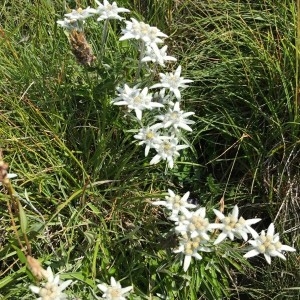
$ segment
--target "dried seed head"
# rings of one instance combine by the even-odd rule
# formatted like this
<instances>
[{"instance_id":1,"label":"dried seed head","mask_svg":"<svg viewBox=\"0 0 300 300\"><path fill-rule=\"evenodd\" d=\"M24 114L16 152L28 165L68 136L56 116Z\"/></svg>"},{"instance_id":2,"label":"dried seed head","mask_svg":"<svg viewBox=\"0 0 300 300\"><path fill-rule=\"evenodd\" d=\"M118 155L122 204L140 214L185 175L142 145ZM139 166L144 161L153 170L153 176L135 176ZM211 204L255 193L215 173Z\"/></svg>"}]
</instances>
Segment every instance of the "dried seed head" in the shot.
<instances>
[{"instance_id":1,"label":"dried seed head","mask_svg":"<svg viewBox=\"0 0 300 300\"><path fill-rule=\"evenodd\" d=\"M72 51L76 58L79 63L83 65L87 65L89 66L94 62L96 58L93 54L91 47L88 43L83 32L80 32L76 30L72 30L70 33L69 37L70 43L72 47Z\"/></svg>"},{"instance_id":2,"label":"dried seed head","mask_svg":"<svg viewBox=\"0 0 300 300\"><path fill-rule=\"evenodd\" d=\"M48 274L47 270L43 269L40 262L34 258L28 255L27 257L27 261L28 267L31 272L38 280L47 279L48 275Z\"/></svg>"},{"instance_id":3,"label":"dried seed head","mask_svg":"<svg viewBox=\"0 0 300 300\"><path fill-rule=\"evenodd\" d=\"M7 173L9 165L3 161L1 157L0 158L0 182L5 183L3 184L7 184L9 183L9 179L7 177L8 171Z\"/></svg>"}]
</instances>

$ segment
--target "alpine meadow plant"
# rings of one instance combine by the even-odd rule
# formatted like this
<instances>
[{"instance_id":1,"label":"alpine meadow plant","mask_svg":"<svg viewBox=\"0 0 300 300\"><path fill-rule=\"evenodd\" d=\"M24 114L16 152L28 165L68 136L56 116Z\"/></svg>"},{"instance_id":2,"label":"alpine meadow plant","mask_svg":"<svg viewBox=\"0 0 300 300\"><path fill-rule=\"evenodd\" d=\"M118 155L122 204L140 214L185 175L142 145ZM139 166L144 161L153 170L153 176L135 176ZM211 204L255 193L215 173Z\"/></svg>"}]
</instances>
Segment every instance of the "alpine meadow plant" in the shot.
<instances>
[{"instance_id":1,"label":"alpine meadow plant","mask_svg":"<svg viewBox=\"0 0 300 300\"><path fill-rule=\"evenodd\" d=\"M179 248L174 250L174 253L182 253L184 257L182 261L184 271L187 271L190 265L192 256L200 261L203 257L198 252L214 252L215 246L223 242L228 236L232 242L236 239L243 239L252 245L253 249L246 253L243 257L248 258L263 253L269 265L271 262L271 256L277 256L285 260L285 256L280 252L285 251L297 251L290 246L282 245L279 241L279 234L274 234L274 224L271 222L266 235L264 230L259 234L250 226L262 220L258 218L245 220L243 217L238 218L238 214L239 210L236 204L231 212L226 216L221 212L215 209L213 210L219 221L218 223L210 223L206 215L206 207L197 208L194 204L189 204L188 198L190 193L188 191L182 198L169 189L169 196L166 196L166 201L154 201L151 205L160 205L165 207L170 213L168 219L175 222L175 226L173 230L179 235ZM250 235L255 240L248 240ZM188 210L196 208L196 210Z\"/></svg>"},{"instance_id":2,"label":"alpine meadow plant","mask_svg":"<svg viewBox=\"0 0 300 300\"><path fill-rule=\"evenodd\" d=\"M147 156L152 147L157 153L150 162L151 165L156 164L162 160L166 160L168 167L172 169L174 166L174 160L180 155L179 151L188 148L188 145L179 144L182 138L179 128L192 132L192 128L187 124L194 124L194 121L186 119L194 114L193 112L185 112L180 109L180 104L181 96L180 89L186 88L188 83L192 83L192 80L181 78L181 66L178 66L174 73L160 73L161 83L152 84L150 87L140 87L141 82L136 84L132 87L125 82L123 87L119 86L116 89L117 97L112 99L111 103L118 106L126 106L128 112L134 111L138 123L141 127L139 130L141 134L147 127L156 128L158 137L163 136L154 140L148 135L145 140L138 144L146 144L145 156ZM126 24L126 28L122 29L122 35L119 40L121 41L130 40L135 40L139 41L138 46L140 53L139 68L142 68L142 63L150 61L159 65L165 67L164 61L177 61L174 57L167 55L167 45L160 49L157 47L165 42L162 38L167 38L167 35L160 31L158 28L132 18L131 21L124 21ZM97 0L98 8L94 9L89 7L85 9L75 10L65 15L64 21L57 21L58 24L69 31L69 36L72 42L74 35L74 28L68 25L74 22L81 22L78 28L82 28L86 19L94 15L100 15L97 20L98 21L113 19L124 20L117 13L130 12L126 8L118 8L117 3L110 4L106 0L103 5ZM77 55L78 60L86 64L90 65L94 59L89 45L83 36L84 42L84 50L89 49L87 55ZM161 97L158 102L155 101L157 98L156 94L149 93L149 89L159 89L161 90L157 92ZM149 114L143 118L143 111L152 110L158 109L157 115L153 114ZM76 41L70 44L72 44L76 54ZM141 136L135 134L134 138L141 139ZM167 112L162 116L163 109ZM163 121L160 123L155 123L157 120ZM165 94L166 90L169 90L169 94ZM142 81L142 78L135 79ZM152 142L148 141L149 137ZM88 58L81 58L85 56Z\"/></svg>"},{"instance_id":3,"label":"alpine meadow plant","mask_svg":"<svg viewBox=\"0 0 300 300\"><path fill-rule=\"evenodd\" d=\"M0 188L4 191L2 199L6 204L11 227L5 224L14 233L10 242L13 253L7 253L10 245L0 250L3 257L11 264L5 272L15 265L26 264L26 268L22 268L13 275L0 280L0 288L17 280L21 281L20 275L27 279L25 290L20 292L20 299L60 300L65 299L106 299L114 300L137 299L229 299L231 295L230 284L232 268L243 273L243 264L247 265L247 259L262 254L269 265L275 256L286 261L285 252L293 252L297 250L280 242L279 233L275 233L276 220L270 224L267 230L258 231L260 219L253 210L246 220L240 213L240 205L226 205L226 209L232 209L226 214L223 206L218 211L216 202L193 201L194 190L177 193L174 181L178 158L187 159L188 148L192 147L193 141L189 141L196 127L197 113L184 109L185 90L195 81L184 77L184 65L176 58L168 54L167 35L158 28L130 16L130 10L119 6L114 2L95 0L95 7L73 9L56 22L60 30L65 32L72 52L78 63L75 74L80 78L65 94L85 91L84 97L74 98L79 103L94 102L86 111L76 111L76 116L85 115L86 123L73 127L69 137L66 133L69 125L64 126L61 140L68 143L68 138L80 128L89 128L92 142L87 151L65 147L61 141L61 156L66 159L55 165L55 172L49 176L54 184L48 198L32 201L33 195L23 187L33 188L30 179L15 189L11 179L23 177L18 168L12 168L17 174L9 173L9 166L0 155ZM127 164L135 163L135 156L140 155L133 151L139 151L147 158L136 162L134 177L139 177L141 169L145 169L146 176L151 177L156 168L159 175L144 183L142 209L152 218L151 227L143 218L137 219L135 196L140 193L132 178L126 176ZM116 44L120 47L132 47L125 59L131 64L136 64L135 72L119 69L119 74L113 78L107 75L112 70L114 50L110 52L111 64L105 51L112 37L116 37ZM108 179L100 180L88 175L116 163L115 173L126 173L115 180ZM110 130L110 125L113 129L110 137L118 155L98 151L106 146L98 137ZM91 165L85 169L84 155L88 156L92 153L93 160L102 161L93 171ZM98 135L91 134L92 130L100 132L87 111L91 111L105 130ZM45 129L43 133L50 136L50 145L60 140L58 132ZM91 43L89 35L94 28L101 29L102 38ZM51 168L47 166L43 169L42 176L38 183L40 192ZM113 139L118 135L119 130L125 151L121 152ZM106 114L101 111L113 111L116 122L112 119L105 123ZM156 183L156 177L169 187L164 199L161 184ZM40 146L44 143L38 142L35 157L48 161L40 152ZM61 66L57 89L63 88L69 78L62 84L60 80L65 66ZM103 81L110 81L109 90L99 91ZM39 114L41 124L47 124L47 115ZM32 253L36 253L48 267L42 268L42 262L34 258ZM148 241L138 233L149 230ZM120 206L128 206L125 214L119 213ZM174 243L159 242L166 237L172 239ZM165 172L161 172L159 163L166 164ZM85 141L77 139L74 144L82 145ZM139 59L128 56L139 52ZM70 161L75 162L69 169L65 167ZM19 256L17 261L9 261L15 255ZM67 185L66 177L76 188ZM95 95L101 95L99 102L95 101ZM99 71L108 70L101 78ZM111 158L109 162L98 153ZM119 198L130 200L118 203ZM127 150L132 156L124 157ZM33 108L38 115L41 109ZM127 180L132 182L124 189ZM64 119L61 115L59 119L62 124ZM56 170L64 170L58 175ZM181 189L188 188L183 183Z\"/></svg>"}]
</instances>

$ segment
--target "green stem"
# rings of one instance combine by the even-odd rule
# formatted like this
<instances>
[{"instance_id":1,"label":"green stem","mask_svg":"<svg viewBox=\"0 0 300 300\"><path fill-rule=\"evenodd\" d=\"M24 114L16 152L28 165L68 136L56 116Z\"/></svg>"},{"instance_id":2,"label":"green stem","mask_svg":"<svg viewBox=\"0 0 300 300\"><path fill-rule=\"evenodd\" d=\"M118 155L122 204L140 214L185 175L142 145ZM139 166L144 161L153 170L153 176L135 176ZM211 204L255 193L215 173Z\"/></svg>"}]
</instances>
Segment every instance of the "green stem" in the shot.
<instances>
[{"instance_id":1,"label":"green stem","mask_svg":"<svg viewBox=\"0 0 300 300\"><path fill-rule=\"evenodd\" d=\"M24 247L19 236L17 228L14 217L13 210L18 212L20 211L19 207L21 204L18 198L17 196L16 198L16 193L10 181L6 182L8 183L4 183L5 187L6 187L11 200L11 201L7 200L7 206L10 217L12 224L13 229L15 233L16 238L22 251L24 250ZM27 255L31 255L31 246L27 236L26 232L22 232L25 242ZM19 215L19 219L21 218Z\"/></svg>"},{"instance_id":2,"label":"green stem","mask_svg":"<svg viewBox=\"0 0 300 300\"><path fill-rule=\"evenodd\" d=\"M100 57L100 61L104 60L103 59L103 55L104 57L106 43L108 31L109 20L107 18L104 23L104 25L102 35L101 42Z\"/></svg>"},{"instance_id":3,"label":"green stem","mask_svg":"<svg viewBox=\"0 0 300 300\"><path fill-rule=\"evenodd\" d=\"M300 0L297 0L297 5L296 10L297 8L296 27L296 52L296 65L295 84L295 119L298 119L298 107L300 99L299 83L299 70L300 50Z\"/></svg>"},{"instance_id":4,"label":"green stem","mask_svg":"<svg viewBox=\"0 0 300 300\"><path fill-rule=\"evenodd\" d=\"M144 56L146 47L145 46L145 42L141 41L140 48L140 55L138 67L135 78L136 83L137 82L140 76L142 66L142 62L141 61Z\"/></svg>"}]
</instances>

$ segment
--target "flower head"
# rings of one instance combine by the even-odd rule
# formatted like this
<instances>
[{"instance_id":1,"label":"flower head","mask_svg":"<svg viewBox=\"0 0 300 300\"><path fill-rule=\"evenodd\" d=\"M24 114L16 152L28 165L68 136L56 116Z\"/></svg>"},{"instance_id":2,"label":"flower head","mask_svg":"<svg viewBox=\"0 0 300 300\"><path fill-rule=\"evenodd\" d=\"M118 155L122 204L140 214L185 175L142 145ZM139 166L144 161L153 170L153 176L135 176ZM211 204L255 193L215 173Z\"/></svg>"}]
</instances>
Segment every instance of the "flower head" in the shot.
<instances>
[{"instance_id":1,"label":"flower head","mask_svg":"<svg viewBox=\"0 0 300 300\"><path fill-rule=\"evenodd\" d=\"M174 165L174 158L178 157L180 155L178 151L189 147L188 145L178 145L178 139L174 138L175 137L170 137L170 139L161 141L155 148L157 152L157 153L150 162L150 165L156 164L161 160L167 160L168 164L168 166L172 169Z\"/></svg>"},{"instance_id":2,"label":"flower head","mask_svg":"<svg viewBox=\"0 0 300 300\"><path fill-rule=\"evenodd\" d=\"M126 29L122 29L123 36L120 39L120 41L130 39L142 40L143 41L148 45L152 45L160 43L164 43L161 37L167 37L167 35L161 32L157 27L153 27L143 22L140 22L133 18L130 19L133 21L125 21L126 25Z\"/></svg>"},{"instance_id":3,"label":"flower head","mask_svg":"<svg viewBox=\"0 0 300 300\"><path fill-rule=\"evenodd\" d=\"M93 15L92 11L94 10L88 6L86 9L79 8L76 10L73 9L71 12L64 15L65 16L69 19L71 20L80 21L84 20L89 17Z\"/></svg>"},{"instance_id":4,"label":"flower head","mask_svg":"<svg viewBox=\"0 0 300 300\"><path fill-rule=\"evenodd\" d=\"M205 240L198 236L193 238L192 238L187 235L183 236L185 237L180 238L179 243L179 248L173 251L175 253L183 253L184 257L183 262L183 268L185 273L190 265L192 257L197 258L195 259L201 260L202 256L197 252L201 251L205 252L209 252L213 251L208 247L204 245L208 242Z\"/></svg>"},{"instance_id":5,"label":"flower head","mask_svg":"<svg viewBox=\"0 0 300 300\"><path fill-rule=\"evenodd\" d=\"M162 121L163 122L156 125L159 128L167 128L171 126L176 130L178 130L178 128L181 128L188 131L192 131L192 128L187 124L194 124L195 122L191 120L189 120L186 118L194 114L194 112L185 112L182 110L180 110L180 103L176 102L174 105L173 109L169 109L169 112L163 115L158 115L157 118L158 119Z\"/></svg>"},{"instance_id":6,"label":"flower head","mask_svg":"<svg viewBox=\"0 0 300 300\"><path fill-rule=\"evenodd\" d=\"M297 250L287 245L283 245L279 240L279 234L274 234L275 229L273 223L271 223L268 228L266 234L264 230L259 234L253 234L254 240L247 241L252 245L252 249L245 254L244 257L247 258L255 256L263 253L266 260L270 265L271 261L271 257L275 257L277 256L282 259L286 260L285 256L283 255L282 251L288 251L293 252Z\"/></svg>"},{"instance_id":7,"label":"flower head","mask_svg":"<svg viewBox=\"0 0 300 300\"><path fill-rule=\"evenodd\" d=\"M59 280L59 275L54 276L54 275L50 267L47 267L47 273L43 275L46 277L47 281L46 283L42 283L42 287L33 286L35 285L31 285L28 287L32 290L31 291L39 295L39 300L60 300L67 299L67 295L61 292L64 290L71 284L72 280L68 280L64 282L63 282Z\"/></svg>"},{"instance_id":8,"label":"flower head","mask_svg":"<svg viewBox=\"0 0 300 300\"><path fill-rule=\"evenodd\" d=\"M188 203L188 199L190 194L190 192L186 192L182 197L178 195L177 195L170 189L168 189L168 191L169 195L165 197L166 201L156 201L151 203L154 205L161 205L172 211L172 215L168 218L172 219L176 219L180 211L184 208L194 208L197 206L196 205Z\"/></svg>"},{"instance_id":9,"label":"flower head","mask_svg":"<svg viewBox=\"0 0 300 300\"><path fill-rule=\"evenodd\" d=\"M213 224L210 224L208 218L206 218L206 211L205 207L202 207L195 211L196 212L191 212L184 208L183 207L182 211L185 216L185 220L182 221L179 225L175 227L175 230L183 234L187 234L192 238L199 236L203 239L209 241L210 237L207 232L213 230Z\"/></svg>"},{"instance_id":10,"label":"flower head","mask_svg":"<svg viewBox=\"0 0 300 300\"><path fill-rule=\"evenodd\" d=\"M148 93L148 88L145 88L142 90L136 87L132 88L125 84L123 89L118 89L119 93L117 98L113 100L113 104L116 105L127 105L128 109L132 109L135 110L136 115L139 120L143 119L142 118L142 110L148 109L150 110L156 107L163 107L163 104L158 103L156 102L152 102L152 95Z\"/></svg>"},{"instance_id":11,"label":"flower head","mask_svg":"<svg viewBox=\"0 0 300 300\"><path fill-rule=\"evenodd\" d=\"M164 136L160 136L156 129L151 126L149 127L144 127L140 129L138 134L133 136L136 139L141 140L139 143L139 145L143 145L144 144L146 145L145 150L145 156L147 156L151 148L155 148L157 144L159 144L163 139L167 139L170 137Z\"/></svg>"},{"instance_id":12,"label":"flower head","mask_svg":"<svg viewBox=\"0 0 300 300\"><path fill-rule=\"evenodd\" d=\"M184 77L180 77L181 71L181 66L178 66L178 67L174 73L165 73L167 74L160 73L160 83L155 84L150 88L157 88L162 87L170 89L170 91L174 93L175 97L179 100L181 99L181 94L179 90L179 88L184 88L187 86L186 83L189 83L194 81L187 79L182 78Z\"/></svg>"},{"instance_id":13,"label":"flower head","mask_svg":"<svg viewBox=\"0 0 300 300\"><path fill-rule=\"evenodd\" d=\"M228 237L232 240L236 237L237 238L242 238L246 241L248 238L248 233L254 234L257 232L249 226L252 225L262 220L258 218L245 220L243 217L238 218L239 210L237 205L235 205L232 211L228 216L224 216L224 214L219 211L214 209L214 212L221 222L222 223L214 224L214 228L217 228L222 230L218 237L213 244L218 244L224 240Z\"/></svg>"},{"instance_id":14,"label":"flower head","mask_svg":"<svg viewBox=\"0 0 300 300\"><path fill-rule=\"evenodd\" d=\"M116 2L114 2L111 4L106 0L104 0L103 4L96 0L95 2L99 5L98 6L94 11L95 14L99 14L101 16L97 18L97 21L99 21L107 19L116 19L121 20L124 18L118 15L120 14L118 13L129 12L131 11L125 8L120 8L118 7Z\"/></svg>"},{"instance_id":15,"label":"flower head","mask_svg":"<svg viewBox=\"0 0 300 300\"><path fill-rule=\"evenodd\" d=\"M103 299L112 300L123 300L127 299L122 295L124 295L134 288L131 286L127 286L129 287L122 288L120 283L115 280L114 277L111 277L111 285L103 284L98 284L97 286L103 293L102 297Z\"/></svg>"},{"instance_id":16,"label":"flower head","mask_svg":"<svg viewBox=\"0 0 300 300\"><path fill-rule=\"evenodd\" d=\"M147 49L144 58L142 58L141 62L148 62L150 61L154 63L158 63L160 65L164 67L165 65L165 61L175 61L178 60L174 57L167 55L166 50L167 52L167 47L166 45L160 49L159 49L156 47L152 47L148 45L147 44Z\"/></svg>"}]
</instances>

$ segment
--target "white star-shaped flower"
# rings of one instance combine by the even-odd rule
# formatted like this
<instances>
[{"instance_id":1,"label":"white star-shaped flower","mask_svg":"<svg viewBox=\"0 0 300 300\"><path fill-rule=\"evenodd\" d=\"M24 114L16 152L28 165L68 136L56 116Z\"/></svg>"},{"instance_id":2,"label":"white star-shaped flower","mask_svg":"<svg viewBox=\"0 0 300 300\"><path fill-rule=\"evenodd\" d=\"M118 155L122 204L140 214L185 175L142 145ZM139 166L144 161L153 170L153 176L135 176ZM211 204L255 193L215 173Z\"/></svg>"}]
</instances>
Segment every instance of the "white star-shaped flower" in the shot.
<instances>
[{"instance_id":1,"label":"white star-shaped flower","mask_svg":"<svg viewBox=\"0 0 300 300\"><path fill-rule=\"evenodd\" d=\"M165 65L165 61L176 61L178 60L174 57L167 55L166 50L167 52L167 47L166 45L160 49L157 47L152 47L147 45L147 49L144 58L142 58L141 62L148 62L150 61L154 63L158 63L160 65L164 67Z\"/></svg>"},{"instance_id":2,"label":"white star-shaped flower","mask_svg":"<svg viewBox=\"0 0 300 300\"><path fill-rule=\"evenodd\" d=\"M93 15L92 11L93 9L89 7L88 7L85 9L79 8L76 10L73 9L70 13L65 14L64 16L71 20L80 21L84 20L89 17Z\"/></svg>"},{"instance_id":3,"label":"white star-shaped flower","mask_svg":"<svg viewBox=\"0 0 300 300\"><path fill-rule=\"evenodd\" d=\"M120 41L130 39L142 40L143 41L148 45L152 45L160 43L164 43L161 37L167 37L167 35L161 32L157 27L153 27L143 22L140 22L133 18L130 19L133 21L125 21L126 25L126 29L122 29L122 33L123 35L120 39Z\"/></svg>"},{"instance_id":4,"label":"white star-shaped flower","mask_svg":"<svg viewBox=\"0 0 300 300\"><path fill-rule=\"evenodd\" d=\"M132 290L133 287L131 286L127 286L129 287L122 288L120 283L115 280L114 277L111 277L111 285L103 284L98 284L97 287L103 292L102 299L113 300L126 300L125 294Z\"/></svg>"},{"instance_id":5,"label":"white star-shaped flower","mask_svg":"<svg viewBox=\"0 0 300 300\"><path fill-rule=\"evenodd\" d=\"M162 82L153 85L149 88L159 88L161 87L170 89L170 91L174 93L175 97L179 100L181 99L181 94L179 88L183 88L187 87L186 83L189 83L194 81L187 79L182 78L184 77L180 77L181 71L181 66L178 66L178 67L174 73L165 73L167 74L160 73L160 81Z\"/></svg>"},{"instance_id":6,"label":"white star-shaped flower","mask_svg":"<svg viewBox=\"0 0 300 300\"><path fill-rule=\"evenodd\" d=\"M194 212L189 211L183 207L182 210L181 210L185 217L185 221L184 219L179 225L175 227L175 231L176 231L182 234L187 234L192 238L199 236L203 239L209 241L210 237L207 232L211 231L214 227L209 222L208 218L206 218L206 207L202 207L200 208Z\"/></svg>"},{"instance_id":7,"label":"white star-shaped flower","mask_svg":"<svg viewBox=\"0 0 300 300\"><path fill-rule=\"evenodd\" d=\"M191 120L189 120L186 118L194 114L194 112L185 112L182 110L180 110L180 103L176 102L174 105L173 109L169 108L169 112L163 115L158 115L156 118L163 122L162 123L156 124L156 128L167 128L171 126L176 130L178 130L178 128L181 128L188 131L192 131L192 128L187 124L194 124L195 122Z\"/></svg>"},{"instance_id":8,"label":"white star-shaped flower","mask_svg":"<svg viewBox=\"0 0 300 300\"><path fill-rule=\"evenodd\" d=\"M47 281L46 283L42 283L41 287L39 287L32 285L29 286L30 290L40 296L37 300L63 300L67 299L67 295L61 292L64 290L71 284L72 280L68 280L64 282L60 281L59 276L59 275L54 276L54 275L50 267L48 267L47 270L46 276Z\"/></svg>"},{"instance_id":9,"label":"white star-shaped flower","mask_svg":"<svg viewBox=\"0 0 300 300\"><path fill-rule=\"evenodd\" d=\"M222 230L218 237L214 243L214 245L218 244L224 240L228 237L232 240L236 237L237 238L243 238L245 242L248 238L248 233L254 234L257 232L250 226L262 220L258 218L245 220L243 217L238 218L239 210L237 205L235 205L232 211L228 216L224 216L224 214L214 208L214 212L219 219L220 219L221 223L215 224L214 227Z\"/></svg>"},{"instance_id":10,"label":"white star-shaped flower","mask_svg":"<svg viewBox=\"0 0 300 300\"><path fill-rule=\"evenodd\" d=\"M162 160L167 160L168 164L168 166L172 169L174 165L174 159L180 155L178 151L189 147L188 145L178 145L178 139L171 137L169 138L171 139L161 141L160 143L156 145L155 150L156 148L157 153L152 159L150 162L150 165L156 164Z\"/></svg>"},{"instance_id":11,"label":"white star-shaped flower","mask_svg":"<svg viewBox=\"0 0 300 300\"><path fill-rule=\"evenodd\" d=\"M103 4L96 0L95 2L96 2L98 6L94 11L95 14L99 14L101 16L97 18L97 21L99 21L107 19L116 19L121 20L124 18L118 15L120 14L118 13L129 12L131 11L125 8L118 7L116 2L114 2L111 4L106 0L104 0Z\"/></svg>"},{"instance_id":12,"label":"white star-shaped flower","mask_svg":"<svg viewBox=\"0 0 300 300\"><path fill-rule=\"evenodd\" d=\"M246 253L244 256L246 258L252 257L261 254L263 254L267 262L271 265L271 257L275 257L277 256L282 259L287 260L282 252L287 251L293 252L297 250L287 245L283 245L279 240L279 233L274 234L275 230L273 222L268 227L266 234L264 230L259 234L257 233L253 234L254 240L250 240L248 241L252 246L253 249Z\"/></svg>"},{"instance_id":13,"label":"white star-shaped flower","mask_svg":"<svg viewBox=\"0 0 300 300\"><path fill-rule=\"evenodd\" d=\"M157 144L159 144L162 140L170 138L166 136L161 136L157 130L158 129L153 128L153 126L144 127L140 129L138 134L134 135L134 136L135 139L142 140L137 144L141 145L145 144L146 145L145 150L145 156L148 156L148 154L151 148L155 148Z\"/></svg>"},{"instance_id":14,"label":"white star-shaped flower","mask_svg":"<svg viewBox=\"0 0 300 300\"><path fill-rule=\"evenodd\" d=\"M205 240L198 236L193 238L188 237L188 235L179 239L179 245L178 249L177 249L172 252L177 253L183 253L184 257L183 262L183 268L185 272L186 272L190 265L192 258L193 257L201 261L202 257L198 252L200 251L207 252L211 252L212 250L204 245L208 242Z\"/></svg>"},{"instance_id":15,"label":"white star-shaped flower","mask_svg":"<svg viewBox=\"0 0 300 300\"><path fill-rule=\"evenodd\" d=\"M192 204L187 201L191 192L186 192L182 197L178 195L177 195L170 189L168 189L168 191L169 195L165 197L166 201L156 201L152 202L152 205L160 205L164 206L172 212L171 217L170 215L169 219L177 219L179 212L184 208L194 208L197 206L193 204Z\"/></svg>"},{"instance_id":16,"label":"white star-shaped flower","mask_svg":"<svg viewBox=\"0 0 300 300\"><path fill-rule=\"evenodd\" d=\"M145 88L142 90L136 87L132 88L125 84L123 89L118 89L119 93L117 98L113 100L113 104L116 105L125 105L127 106L129 110L135 110L136 116L140 121L142 118L142 111L146 109L152 110L154 108L159 107L163 107L163 104L158 103L156 102L152 102L152 94L148 94L148 88Z\"/></svg>"}]
</instances>

